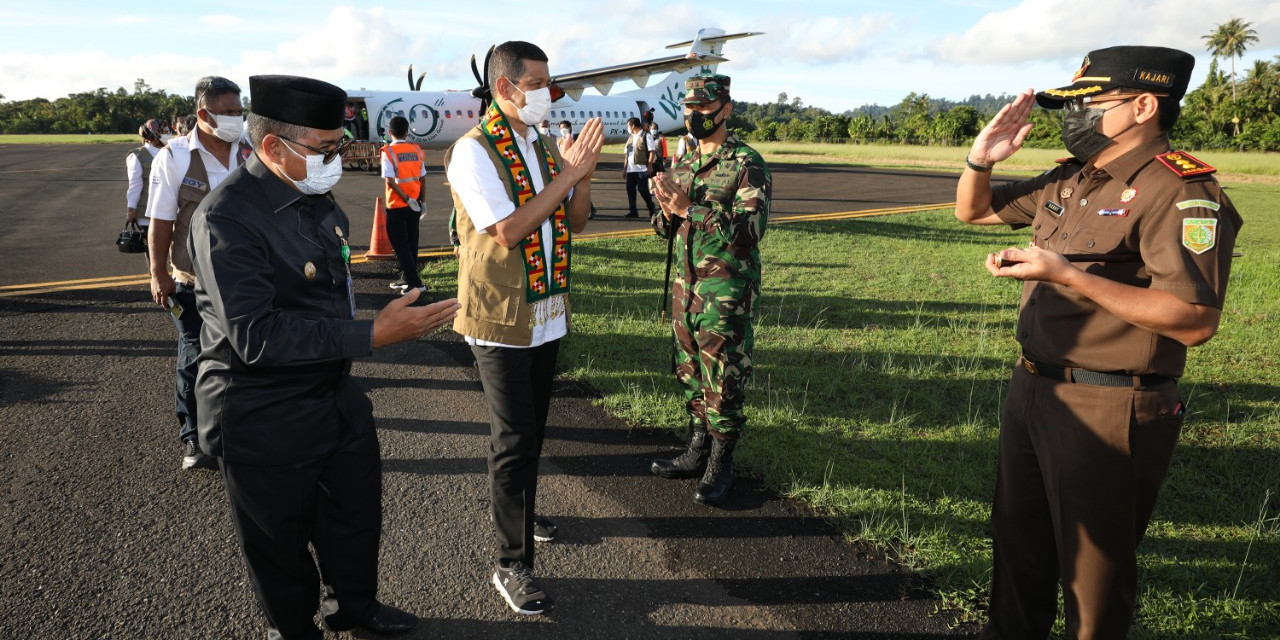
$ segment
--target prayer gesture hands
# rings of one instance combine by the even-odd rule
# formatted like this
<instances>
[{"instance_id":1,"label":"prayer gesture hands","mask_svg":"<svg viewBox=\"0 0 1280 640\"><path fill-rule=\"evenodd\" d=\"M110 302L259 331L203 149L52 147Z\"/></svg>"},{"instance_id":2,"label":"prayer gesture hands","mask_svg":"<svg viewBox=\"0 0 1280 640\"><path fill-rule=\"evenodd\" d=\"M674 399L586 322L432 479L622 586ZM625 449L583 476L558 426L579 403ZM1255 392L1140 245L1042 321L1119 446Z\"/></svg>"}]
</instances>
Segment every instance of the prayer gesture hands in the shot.
<instances>
[{"instance_id":1,"label":"prayer gesture hands","mask_svg":"<svg viewBox=\"0 0 1280 640\"><path fill-rule=\"evenodd\" d=\"M603 130L601 118L597 117L589 119L578 135L576 140L564 151L562 158L564 166L564 173L573 178L574 182L579 182L590 179L596 167L603 143Z\"/></svg>"}]
</instances>

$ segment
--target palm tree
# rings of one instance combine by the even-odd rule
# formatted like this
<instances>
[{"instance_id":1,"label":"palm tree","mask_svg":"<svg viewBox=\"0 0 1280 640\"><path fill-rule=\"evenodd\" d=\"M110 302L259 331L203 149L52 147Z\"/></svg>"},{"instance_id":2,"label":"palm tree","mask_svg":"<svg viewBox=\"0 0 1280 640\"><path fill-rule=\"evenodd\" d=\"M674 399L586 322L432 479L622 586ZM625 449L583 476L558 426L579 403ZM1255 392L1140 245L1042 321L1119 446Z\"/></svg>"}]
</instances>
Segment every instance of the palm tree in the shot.
<instances>
[{"instance_id":1,"label":"palm tree","mask_svg":"<svg viewBox=\"0 0 1280 640\"><path fill-rule=\"evenodd\" d=\"M1207 50L1211 52L1215 58L1224 57L1230 58L1231 66L1232 96L1233 104L1237 98L1234 62L1236 58L1241 58L1249 45L1259 41L1256 31L1251 28L1251 24L1238 18L1232 18L1225 23L1218 25L1213 32L1202 37L1207 43ZM1239 124L1235 122L1235 134L1239 134Z\"/></svg>"}]
</instances>

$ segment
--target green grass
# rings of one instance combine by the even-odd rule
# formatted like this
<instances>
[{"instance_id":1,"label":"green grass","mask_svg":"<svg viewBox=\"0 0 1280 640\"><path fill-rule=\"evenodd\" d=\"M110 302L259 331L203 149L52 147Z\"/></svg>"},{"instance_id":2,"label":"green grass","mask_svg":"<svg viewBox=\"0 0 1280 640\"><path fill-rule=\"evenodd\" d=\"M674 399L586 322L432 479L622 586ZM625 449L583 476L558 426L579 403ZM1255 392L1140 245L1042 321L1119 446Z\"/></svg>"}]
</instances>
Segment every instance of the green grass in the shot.
<instances>
[{"instance_id":1,"label":"green grass","mask_svg":"<svg viewBox=\"0 0 1280 640\"><path fill-rule=\"evenodd\" d=\"M850 144L762 142L751 144L771 162L853 164L872 166L962 168L967 147L891 145L883 144ZM1196 151L1193 156L1219 169L1221 174L1280 177L1280 154L1257 152ZM1039 172L1067 154L1061 149L1039 149L1025 148L1000 165L1001 172Z\"/></svg>"},{"instance_id":2,"label":"green grass","mask_svg":"<svg viewBox=\"0 0 1280 640\"><path fill-rule=\"evenodd\" d=\"M771 163L834 164L892 168L962 169L967 147L895 145L883 144L851 144L788 142L750 142ZM1197 158L1219 169L1219 173L1232 179L1274 181L1280 174L1280 154L1257 152L1203 151L1192 154ZM1025 148L1000 165L998 171L1005 174L1032 175L1039 173L1067 154L1062 149L1041 149ZM605 153L623 153L623 145L609 145L604 148ZM668 137L668 146L671 153L675 152L675 139Z\"/></svg>"},{"instance_id":3,"label":"green grass","mask_svg":"<svg viewBox=\"0 0 1280 640\"><path fill-rule=\"evenodd\" d=\"M109 144L138 142L139 136L135 134L103 134L99 135L87 134L0 134L0 144Z\"/></svg>"},{"instance_id":4,"label":"green grass","mask_svg":"<svg viewBox=\"0 0 1280 640\"><path fill-rule=\"evenodd\" d=\"M948 611L960 620L982 620L990 577L989 507L994 483L999 408L1018 348L1013 336L1019 284L989 277L981 265L985 252L1025 243L1025 233L961 225L947 210L890 217L772 225L764 242L764 287L757 314L756 373L748 395L749 427L738 457L746 470L784 494L804 500L834 521L849 538L869 541L889 550L906 565L930 576ZM1228 190L1247 220L1237 248L1246 254L1235 263L1220 334L1207 345L1191 350L1183 391L1191 411L1148 537L1141 548L1142 598L1132 638L1275 638L1280 633L1280 338L1274 334L1280 314L1280 228L1271 212L1280 207L1280 186L1248 184ZM682 423L682 406L668 366L669 327L654 320L663 277L664 241L650 237L576 243L574 331L561 347L561 364L571 376L595 387L609 412L638 426L673 427ZM443 259L426 267L432 290L453 288L455 262Z\"/></svg>"}]
</instances>

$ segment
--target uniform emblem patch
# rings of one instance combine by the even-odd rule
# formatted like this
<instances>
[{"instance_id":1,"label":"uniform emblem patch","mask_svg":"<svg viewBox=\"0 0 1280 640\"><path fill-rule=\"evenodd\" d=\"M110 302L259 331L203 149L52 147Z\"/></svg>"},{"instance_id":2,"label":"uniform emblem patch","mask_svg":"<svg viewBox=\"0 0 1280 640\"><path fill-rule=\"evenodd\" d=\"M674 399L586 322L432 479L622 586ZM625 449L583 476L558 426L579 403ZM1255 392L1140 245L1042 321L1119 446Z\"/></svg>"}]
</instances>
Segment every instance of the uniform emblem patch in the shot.
<instances>
[{"instance_id":1,"label":"uniform emblem patch","mask_svg":"<svg viewBox=\"0 0 1280 640\"><path fill-rule=\"evenodd\" d=\"M1220 208L1220 204L1212 201L1200 199L1195 199L1191 200L1181 201L1175 204L1179 210L1184 210L1190 208L1200 207L1209 209L1213 211L1218 211Z\"/></svg>"},{"instance_id":2,"label":"uniform emblem patch","mask_svg":"<svg viewBox=\"0 0 1280 640\"><path fill-rule=\"evenodd\" d=\"M1064 199L1068 199L1073 195L1074 191L1074 187L1065 187L1060 191L1060 196Z\"/></svg>"},{"instance_id":3,"label":"uniform emblem patch","mask_svg":"<svg viewBox=\"0 0 1280 640\"><path fill-rule=\"evenodd\" d=\"M1136 188L1131 187L1126 189L1121 193L1120 198L1120 203L1128 203L1132 201L1136 196L1137 192Z\"/></svg>"},{"instance_id":4,"label":"uniform emblem patch","mask_svg":"<svg viewBox=\"0 0 1280 640\"><path fill-rule=\"evenodd\" d=\"M190 186L202 190L206 190L207 188L206 183L190 177L183 177L181 184L183 185Z\"/></svg>"},{"instance_id":5,"label":"uniform emblem patch","mask_svg":"<svg viewBox=\"0 0 1280 640\"><path fill-rule=\"evenodd\" d=\"M1044 207L1056 216L1061 216L1064 210L1063 206L1055 202L1051 201L1046 201Z\"/></svg>"},{"instance_id":6,"label":"uniform emblem patch","mask_svg":"<svg viewBox=\"0 0 1280 640\"><path fill-rule=\"evenodd\" d=\"M1097 212L1098 216L1117 217L1127 217L1129 214L1129 209L1102 209Z\"/></svg>"},{"instance_id":7,"label":"uniform emblem patch","mask_svg":"<svg viewBox=\"0 0 1280 640\"><path fill-rule=\"evenodd\" d=\"M1202 254L1216 246L1216 229L1217 219L1211 218L1184 218L1182 240L1184 246L1195 254Z\"/></svg>"}]
</instances>

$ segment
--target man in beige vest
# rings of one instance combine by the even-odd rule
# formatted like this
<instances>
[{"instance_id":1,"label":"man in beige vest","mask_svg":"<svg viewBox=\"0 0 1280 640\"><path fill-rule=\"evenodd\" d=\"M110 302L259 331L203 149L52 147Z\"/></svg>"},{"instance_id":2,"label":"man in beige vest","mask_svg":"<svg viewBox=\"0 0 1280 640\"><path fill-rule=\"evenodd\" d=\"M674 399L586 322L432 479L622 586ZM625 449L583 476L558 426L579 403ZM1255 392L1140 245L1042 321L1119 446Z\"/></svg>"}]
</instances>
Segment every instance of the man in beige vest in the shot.
<instances>
[{"instance_id":1,"label":"man in beige vest","mask_svg":"<svg viewBox=\"0 0 1280 640\"><path fill-rule=\"evenodd\" d=\"M554 140L540 135L536 127L548 114L551 102L548 57L534 44L512 40L495 48L486 67L484 85L476 93L493 101L478 125L453 145L446 155L445 165L457 215L459 242L459 310L453 329L464 335L475 356L492 420L488 461L493 516L501 549L491 580L508 605L519 614L545 614L553 602L534 580L534 540L549 541L555 534L555 525L535 515L538 464L546 424L559 341L569 330L572 235L585 229L590 212L591 179L603 141L600 118L591 119L561 158Z\"/></svg>"},{"instance_id":2,"label":"man in beige vest","mask_svg":"<svg viewBox=\"0 0 1280 640\"><path fill-rule=\"evenodd\" d=\"M194 388L200 351L201 317L195 303L193 266L186 247L192 213L205 197L242 163L251 150L243 135L244 111L238 85L225 78L208 75L198 81L195 91L197 126L189 135L173 139L155 158L152 166L146 211L151 220L148 235L152 299L160 306L170 310L179 333L175 399L180 441L184 448L182 468L216 469L213 460L201 452L197 444L197 415Z\"/></svg>"}]
</instances>

